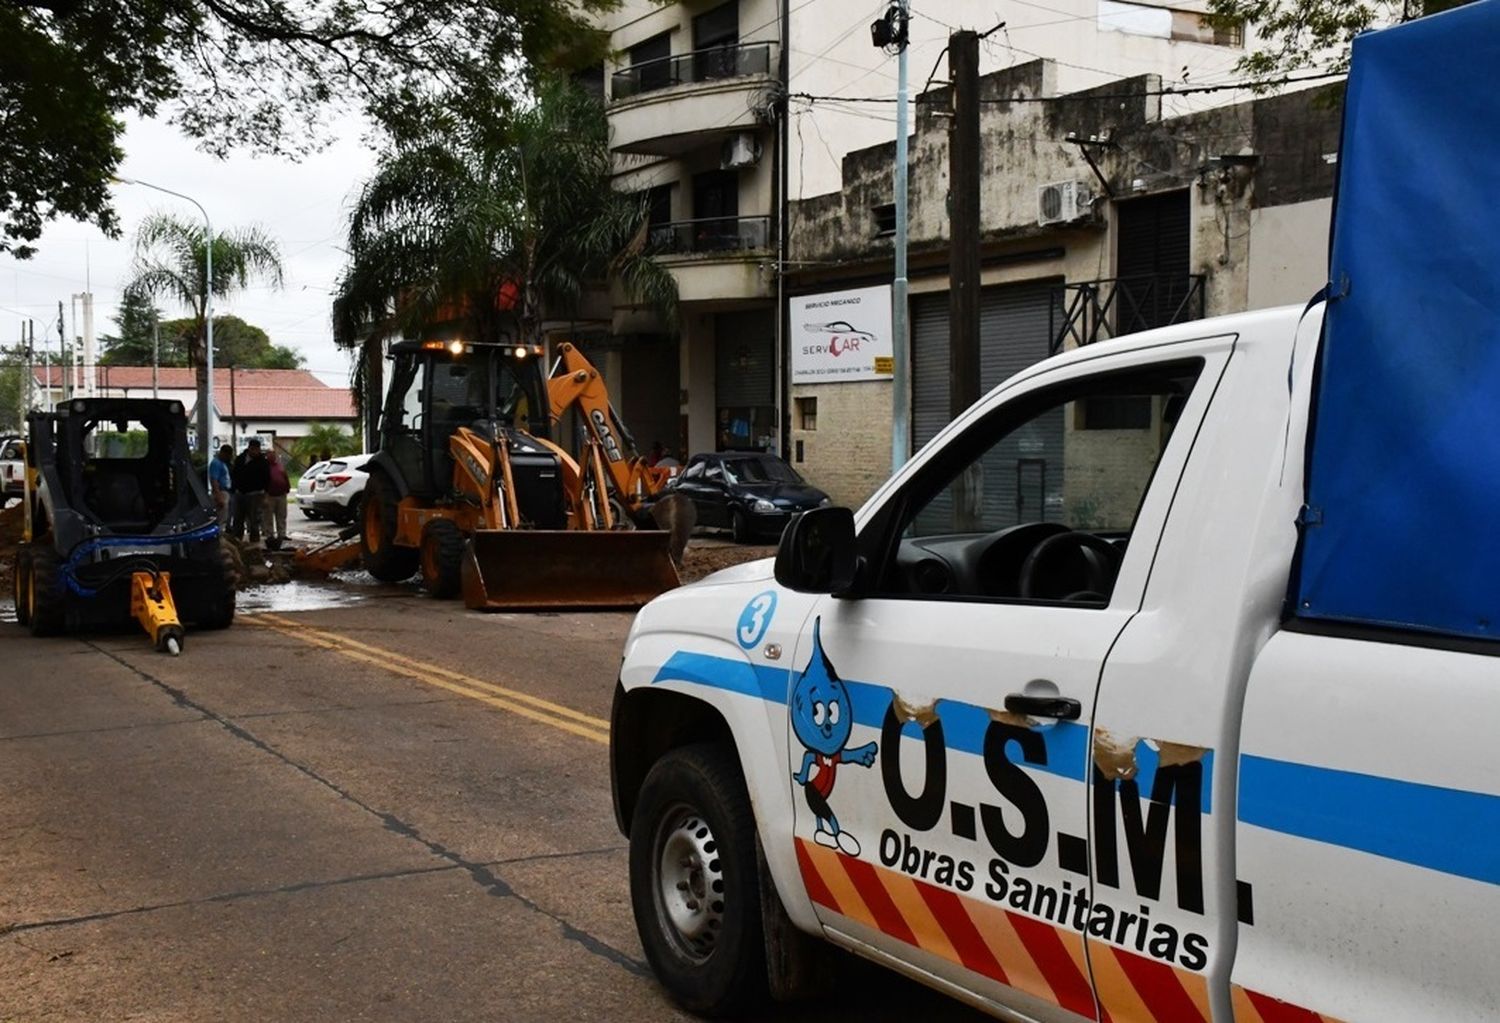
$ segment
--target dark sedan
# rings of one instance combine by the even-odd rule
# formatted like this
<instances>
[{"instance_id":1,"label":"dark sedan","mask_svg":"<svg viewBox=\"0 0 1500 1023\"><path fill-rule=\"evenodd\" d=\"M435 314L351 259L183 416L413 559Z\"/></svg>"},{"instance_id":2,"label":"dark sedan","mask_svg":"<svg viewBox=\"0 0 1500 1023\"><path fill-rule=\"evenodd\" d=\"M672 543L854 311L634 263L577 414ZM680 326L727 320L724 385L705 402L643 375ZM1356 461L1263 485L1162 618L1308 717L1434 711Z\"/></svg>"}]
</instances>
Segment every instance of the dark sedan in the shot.
<instances>
[{"instance_id":1,"label":"dark sedan","mask_svg":"<svg viewBox=\"0 0 1500 1023\"><path fill-rule=\"evenodd\" d=\"M673 486L694 501L699 526L731 529L736 542L747 543L759 540L776 541L794 513L832 503L825 493L809 485L782 459L770 454L730 452L694 455Z\"/></svg>"}]
</instances>

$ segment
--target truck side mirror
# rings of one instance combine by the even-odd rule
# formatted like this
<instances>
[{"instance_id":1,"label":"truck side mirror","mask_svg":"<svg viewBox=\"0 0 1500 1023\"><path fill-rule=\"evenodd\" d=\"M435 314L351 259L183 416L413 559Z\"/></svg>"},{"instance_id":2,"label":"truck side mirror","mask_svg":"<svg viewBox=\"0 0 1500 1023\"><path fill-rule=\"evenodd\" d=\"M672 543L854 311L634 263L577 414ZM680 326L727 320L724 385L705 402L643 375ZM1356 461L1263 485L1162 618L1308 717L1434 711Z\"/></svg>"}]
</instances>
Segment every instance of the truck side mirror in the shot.
<instances>
[{"instance_id":1,"label":"truck side mirror","mask_svg":"<svg viewBox=\"0 0 1500 1023\"><path fill-rule=\"evenodd\" d=\"M854 584L859 560L853 513L849 508L825 507L805 511L795 516L784 531L775 561L775 578L780 585L798 592L838 595L848 594Z\"/></svg>"}]
</instances>

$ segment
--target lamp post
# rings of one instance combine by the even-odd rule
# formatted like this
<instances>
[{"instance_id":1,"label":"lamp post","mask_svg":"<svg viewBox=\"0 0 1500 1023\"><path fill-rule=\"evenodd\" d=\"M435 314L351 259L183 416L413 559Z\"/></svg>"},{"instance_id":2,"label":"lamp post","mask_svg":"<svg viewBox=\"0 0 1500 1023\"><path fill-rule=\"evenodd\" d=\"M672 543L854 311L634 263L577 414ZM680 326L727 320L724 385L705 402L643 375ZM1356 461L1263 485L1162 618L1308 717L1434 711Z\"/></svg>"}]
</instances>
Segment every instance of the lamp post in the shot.
<instances>
[{"instance_id":1,"label":"lamp post","mask_svg":"<svg viewBox=\"0 0 1500 1023\"><path fill-rule=\"evenodd\" d=\"M205 277L206 361L206 392L200 400L206 403L206 414L200 413L200 422L205 426L204 435L200 440L204 451L210 454L207 464L212 465L212 438L209 434L213 423L214 375L213 314L212 305L212 255L213 233L210 217L202 204L188 195L138 179L114 177L114 181L124 184L133 184L176 197L192 203L204 217L206 229L205 262ZM207 481L211 492L212 488L211 475L207 475Z\"/></svg>"}]
</instances>

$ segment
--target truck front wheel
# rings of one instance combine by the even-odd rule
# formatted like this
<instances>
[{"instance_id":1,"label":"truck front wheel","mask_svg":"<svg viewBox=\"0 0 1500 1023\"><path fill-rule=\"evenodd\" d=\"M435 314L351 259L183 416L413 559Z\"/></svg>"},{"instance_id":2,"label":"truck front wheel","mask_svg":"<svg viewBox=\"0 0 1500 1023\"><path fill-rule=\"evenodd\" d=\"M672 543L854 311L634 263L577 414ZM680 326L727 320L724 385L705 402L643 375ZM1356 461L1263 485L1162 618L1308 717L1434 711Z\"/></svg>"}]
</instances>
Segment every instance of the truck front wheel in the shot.
<instances>
[{"instance_id":1,"label":"truck front wheel","mask_svg":"<svg viewBox=\"0 0 1500 1023\"><path fill-rule=\"evenodd\" d=\"M656 976L678 1003L692 1012L712 1016L743 1011L766 996L766 969L753 814L738 763L721 745L699 744L671 751L653 766L641 787L631 826L629 856L632 903L640 940Z\"/></svg>"}]
</instances>

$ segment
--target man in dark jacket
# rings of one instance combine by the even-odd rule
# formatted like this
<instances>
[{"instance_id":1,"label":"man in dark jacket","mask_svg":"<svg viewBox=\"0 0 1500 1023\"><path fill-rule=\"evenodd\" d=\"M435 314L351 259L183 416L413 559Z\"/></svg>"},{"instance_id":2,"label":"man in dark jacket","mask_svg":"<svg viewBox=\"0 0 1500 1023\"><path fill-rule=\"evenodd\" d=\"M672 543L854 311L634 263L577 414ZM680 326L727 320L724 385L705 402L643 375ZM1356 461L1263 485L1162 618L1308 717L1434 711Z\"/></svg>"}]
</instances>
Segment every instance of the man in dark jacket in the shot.
<instances>
[{"instance_id":1,"label":"man in dark jacket","mask_svg":"<svg viewBox=\"0 0 1500 1023\"><path fill-rule=\"evenodd\" d=\"M236 499L232 533L236 539L243 539L248 525L249 538L252 543L261 541L262 505L270 478L269 464L264 457L259 439L250 439L245 452L236 459L232 475Z\"/></svg>"}]
</instances>

